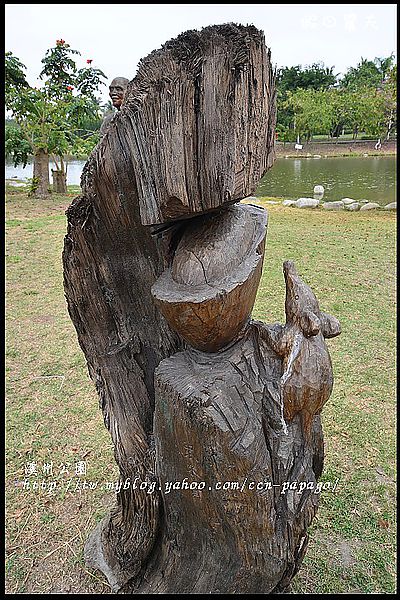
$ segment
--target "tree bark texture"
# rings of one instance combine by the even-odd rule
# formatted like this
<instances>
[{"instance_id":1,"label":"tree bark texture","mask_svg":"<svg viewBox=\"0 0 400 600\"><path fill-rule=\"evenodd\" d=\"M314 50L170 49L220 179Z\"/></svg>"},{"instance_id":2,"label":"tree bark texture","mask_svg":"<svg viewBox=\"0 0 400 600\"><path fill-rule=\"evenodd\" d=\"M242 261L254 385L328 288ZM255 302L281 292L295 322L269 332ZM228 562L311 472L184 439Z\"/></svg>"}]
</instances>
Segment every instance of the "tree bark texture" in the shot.
<instances>
[{"instance_id":1,"label":"tree bark texture","mask_svg":"<svg viewBox=\"0 0 400 600\"><path fill-rule=\"evenodd\" d=\"M274 75L262 32L251 26L227 24L184 33L141 61L136 78L131 81L121 110L115 115L84 169L81 182L82 193L67 210L68 226L63 255L65 293L69 312L99 396L105 424L110 432L121 481L144 482L146 487L123 486L114 509L96 528L85 545L86 564L103 572L116 593L269 593L284 590L301 563L307 544L307 529L319 504L317 495L282 493L281 484L290 479L316 481L323 470L323 440L319 414L332 389L331 364L323 338L339 334L338 322L321 312L315 297L297 275L291 263L285 266L287 299L297 284L296 302L286 302L287 324L269 326L249 320L263 265L267 218L264 210L237 202L254 192L260 178L274 161L275 95ZM250 480L273 484L270 490L216 490L215 482ZM205 481L212 490L166 493L167 483L186 478ZM311 351L313 363L306 362Z\"/></svg>"},{"instance_id":2,"label":"tree bark texture","mask_svg":"<svg viewBox=\"0 0 400 600\"><path fill-rule=\"evenodd\" d=\"M49 169L49 155L45 150L41 149L37 149L34 154L33 175L34 185L34 189L32 196L41 197L50 196L49 188L50 190Z\"/></svg>"},{"instance_id":3,"label":"tree bark texture","mask_svg":"<svg viewBox=\"0 0 400 600\"><path fill-rule=\"evenodd\" d=\"M127 131L123 120L116 135L106 137L90 158L84 169L81 182L82 193L67 210L68 226L63 255L65 293L70 315L77 331L79 343L85 355L90 375L96 385L105 424L110 432L122 482L138 475L143 481L154 479L154 465L152 441L152 427L154 404L153 372L160 360L178 350L181 345L178 337L172 332L152 301L150 288L166 264L162 254L162 243L157 243L140 221L136 187L131 156L126 150ZM118 503L110 515L101 523L88 542L87 548L94 547L99 549L91 564L105 572L115 591L138 572L153 544L158 527L159 492L150 496L142 491L130 488L118 494Z\"/></svg>"},{"instance_id":4,"label":"tree bark texture","mask_svg":"<svg viewBox=\"0 0 400 600\"><path fill-rule=\"evenodd\" d=\"M284 590L299 567L307 546L307 529L317 510L318 496L310 491L300 494L292 489L283 493L286 481L307 481L315 484L322 470L323 446L320 416L315 416L312 423L312 435L309 441L305 440L299 415L284 427L280 391L281 359L267 344L266 325L252 321L240 340L215 355L190 349L162 361L156 370L156 396L155 435L157 450L157 470L162 488L165 526L162 540L144 578L133 590L148 593L269 593ZM168 491L167 482L182 482L206 482L205 490L184 489ZM257 491L255 484L266 484Z\"/></svg>"},{"instance_id":5,"label":"tree bark texture","mask_svg":"<svg viewBox=\"0 0 400 600\"><path fill-rule=\"evenodd\" d=\"M67 193L67 174L63 171L53 170L52 168L53 186L53 192L63 194Z\"/></svg>"},{"instance_id":6,"label":"tree bark texture","mask_svg":"<svg viewBox=\"0 0 400 600\"><path fill-rule=\"evenodd\" d=\"M170 268L165 270L152 288L152 293L158 306L172 328L182 336L192 347L209 352L216 352L234 339L248 320L253 307L262 271L267 225L267 215L265 210L255 206L234 204L217 213L212 213L192 220L185 230L176 248Z\"/></svg>"},{"instance_id":7,"label":"tree bark texture","mask_svg":"<svg viewBox=\"0 0 400 600\"><path fill-rule=\"evenodd\" d=\"M138 72L125 99L125 110L130 115L132 131L129 149L136 163L138 191L142 224L156 224L192 216L243 198L254 193L260 179L273 162L276 113L274 75L262 32L251 26L246 27L229 24L205 28L201 32L189 31L172 40L140 62Z\"/></svg>"}]
</instances>

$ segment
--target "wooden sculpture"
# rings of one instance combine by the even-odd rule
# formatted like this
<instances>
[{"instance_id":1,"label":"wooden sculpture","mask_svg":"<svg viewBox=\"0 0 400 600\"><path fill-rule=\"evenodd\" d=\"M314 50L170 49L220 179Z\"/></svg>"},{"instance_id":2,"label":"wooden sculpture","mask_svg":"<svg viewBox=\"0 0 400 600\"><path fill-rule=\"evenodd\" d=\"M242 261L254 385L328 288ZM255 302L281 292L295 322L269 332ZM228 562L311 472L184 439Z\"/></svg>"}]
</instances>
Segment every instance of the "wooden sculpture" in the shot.
<instances>
[{"instance_id":1,"label":"wooden sculpture","mask_svg":"<svg viewBox=\"0 0 400 600\"><path fill-rule=\"evenodd\" d=\"M285 418L290 420L297 414L301 414L305 435L309 434L313 417L320 412L331 393L333 385L332 365L328 350L324 342L324 338L331 338L340 334L341 330L339 321L334 317L320 311L316 297L308 285L303 282L297 273L293 261L285 261L283 266L286 283L286 296L285 309L287 321L285 327L267 330L267 336L269 344L277 354L283 358L283 373L280 380L283 405Z\"/></svg>"},{"instance_id":2,"label":"wooden sculpture","mask_svg":"<svg viewBox=\"0 0 400 600\"><path fill-rule=\"evenodd\" d=\"M339 334L339 322L320 311L313 292L297 276L292 263L285 263L287 324L269 326L250 318L262 270L268 217L262 208L239 203L254 191L261 177L273 163L276 110L274 75L262 32L251 26L227 24L184 33L141 61L136 77L129 83L124 102L86 164L81 180L82 193L67 210L68 226L63 255L65 291L69 312L99 394L104 421L111 434L121 480L144 484L123 487L114 510L98 524L86 543L85 556L88 565L103 572L116 593L271 593L285 590L300 565L307 546L307 529L317 509L319 496L309 488L300 493L286 487L289 481L317 482L323 467L323 438L319 414L332 389L332 369L324 338Z\"/></svg>"}]
</instances>

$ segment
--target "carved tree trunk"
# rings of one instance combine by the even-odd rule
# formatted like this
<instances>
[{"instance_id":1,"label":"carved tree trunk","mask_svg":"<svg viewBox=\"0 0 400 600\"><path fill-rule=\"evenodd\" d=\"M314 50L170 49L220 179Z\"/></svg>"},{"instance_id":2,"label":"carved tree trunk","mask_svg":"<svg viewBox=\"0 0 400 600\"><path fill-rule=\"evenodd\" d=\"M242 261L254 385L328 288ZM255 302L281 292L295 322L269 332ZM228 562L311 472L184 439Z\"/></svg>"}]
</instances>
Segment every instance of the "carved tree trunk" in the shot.
<instances>
[{"instance_id":1,"label":"carved tree trunk","mask_svg":"<svg viewBox=\"0 0 400 600\"><path fill-rule=\"evenodd\" d=\"M143 579L132 591L144 593L271 593L284 590L299 567L307 546L307 530L317 510L318 496L309 491L299 494L297 490L285 490L285 482L292 481L316 483L322 469L323 455L322 431L319 416L314 418L311 442L305 441L299 416L288 423L288 432L282 428L279 381L283 365L279 358L263 340L264 324L252 322L241 340L217 354L210 354L189 350L162 361L156 371L156 397L155 434L160 482L163 491L165 528L162 541ZM183 482L178 489L168 489L168 482Z\"/></svg>"},{"instance_id":2,"label":"carved tree trunk","mask_svg":"<svg viewBox=\"0 0 400 600\"><path fill-rule=\"evenodd\" d=\"M322 338L336 335L337 324L312 304L314 312L287 304L287 325L268 326L249 320L262 268L267 219L263 209L236 204L251 193L274 160L275 98L274 75L262 32L253 27L229 24L187 32L142 60L119 113L113 119L86 165L81 179L82 193L67 210L68 226L63 255L65 291L69 312L99 394L104 420L111 435L122 482L132 482L120 491L117 505L91 535L85 547L86 562L106 574L113 590L128 593L268 593L283 590L299 567L307 545L307 529L317 508L318 495L281 494L281 484L290 479L317 480L323 468L323 441L319 413L331 390L330 361ZM205 490L167 490L169 482L186 480L207 484ZM296 280L294 266L285 269L288 298ZM216 482L244 482L243 490L216 489ZM273 488L261 490L248 487L249 481L270 483ZM310 408L302 395L302 376L306 384L306 396L314 398ZM303 342L309 325L317 342ZM311 353L316 358L312 366L301 358Z\"/></svg>"},{"instance_id":3,"label":"carved tree trunk","mask_svg":"<svg viewBox=\"0 0 400 600\"><path fill-rule=\"evenodd\" d=\"M83 194L76 199L67 211L68 226L63 255L65 291L69 312L77 331L79 342L87 360L89 371L98 391L105 424L110 432L122 482L137 477L144 481L154 479L152 428L154 405L154 370L160 360L179 349L180 343L155 307L149 290L165 265L161 247L140 222L136 187L131 157L126 151L127 138L126 121L119 122L118 135L108 136L86 164L82 177ZM93 547L98 549L93 564L105 572L114 589L118 589L138 572L153 545L158 528L159 494L148 495L144 490L121 489L116 507L89 539L87 553Z\"/></svg>"}]
</instances>

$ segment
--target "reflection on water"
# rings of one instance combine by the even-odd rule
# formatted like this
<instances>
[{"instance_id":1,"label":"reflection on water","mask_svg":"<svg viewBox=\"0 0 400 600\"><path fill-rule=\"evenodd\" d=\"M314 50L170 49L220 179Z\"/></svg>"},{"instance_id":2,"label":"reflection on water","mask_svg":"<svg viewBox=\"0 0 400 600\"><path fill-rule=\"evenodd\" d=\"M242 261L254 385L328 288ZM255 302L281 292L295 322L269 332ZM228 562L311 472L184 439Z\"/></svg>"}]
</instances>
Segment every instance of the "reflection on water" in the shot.
<instances>
[{"instance_id":1,"label":"reflection on water","mask_svg":"<svg viewBox=\"0 0 400 600\"><path fill-rule=\"evenodd\" d=\"M301 166L302 160L300 159L293 159L293 166L294 172L297 178L299 178L301 173Z\"/></svg>"},{"instance_id":2,"label":"reflection on water","mask_svg":"<svg viewBox=\"0 0 400 600\"><path fill-rule=\"evenodd\" d=\"M343 157L321 159L309 158L278 158L272 167L262 179L257 189L256 195L296 199L300 197L313 197L313 190L315 185L323 185L325 189L323 200L330 201L339 200L345 197L355 198L355 200L366 199L383 205L396 200L395 179L396 156L383 156L381 157Z\"/></svg>"}]
</instances>

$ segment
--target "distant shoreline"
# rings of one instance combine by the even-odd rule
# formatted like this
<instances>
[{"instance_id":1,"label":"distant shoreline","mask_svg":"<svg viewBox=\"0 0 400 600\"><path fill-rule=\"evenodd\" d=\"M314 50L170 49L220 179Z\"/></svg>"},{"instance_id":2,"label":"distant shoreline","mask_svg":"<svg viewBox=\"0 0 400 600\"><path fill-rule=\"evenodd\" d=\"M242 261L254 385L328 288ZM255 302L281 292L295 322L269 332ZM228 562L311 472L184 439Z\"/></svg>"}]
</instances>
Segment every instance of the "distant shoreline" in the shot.
<instances>
[{"instance_id":1,"label":"distant shoreline","mask_svg":"<svg viewBox=\"0 0 400 600\"><path fill-rule=\"evenodd\" d=\"M397 155L397 145L396 141L383 142L381 149L377 150L375 148L376 141L351 141L345 142L339 141L338 143L332 142L313 142L303 145L303 150L295 150L293 141L284 143L279 141L275 143L276 158L309 158L318 156L322 158L329 157L362 157L365 153L369 156L384 156Z\"/></svg>"}]
</instances>

